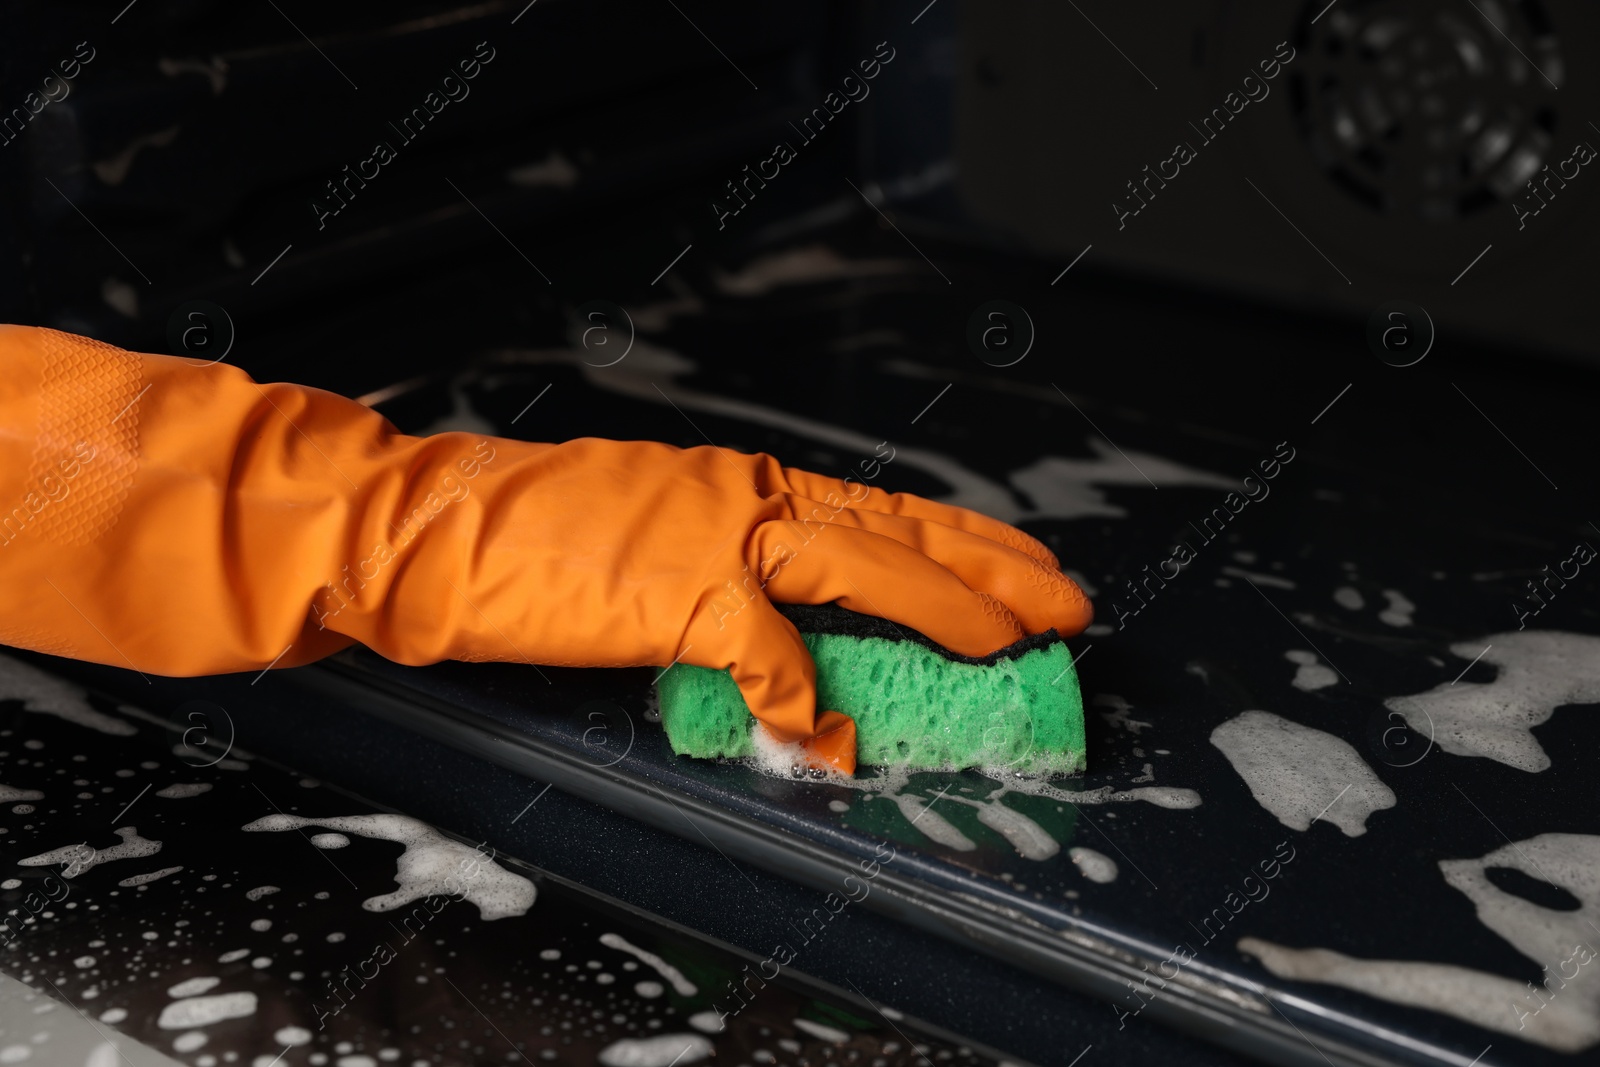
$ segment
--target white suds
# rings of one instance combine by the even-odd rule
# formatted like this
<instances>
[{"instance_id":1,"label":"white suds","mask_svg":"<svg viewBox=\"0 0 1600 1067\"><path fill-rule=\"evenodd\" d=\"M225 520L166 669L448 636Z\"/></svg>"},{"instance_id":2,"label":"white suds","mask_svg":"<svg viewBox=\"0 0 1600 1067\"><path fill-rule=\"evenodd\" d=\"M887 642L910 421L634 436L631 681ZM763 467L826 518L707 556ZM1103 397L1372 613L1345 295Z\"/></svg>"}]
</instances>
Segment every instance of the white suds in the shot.
<instances>
[{"instance_id":1,"label":"white suds","mask_svg":"<svg viewBox=\"0 0 1600 1067\"><path fill-rule=\"evenodd\" d=\"M688 1018L688 1023L696 1029L705 1033L714 1034L722 1032L726 1027L721 1014L716 1011L704 1011L695 1013Z\"/></svg>"},{"instance_id":2,"label":"white suds","mask_svg":"<svg viewBox=\"0 0 1600 1067\"><path fill-rule=\"evenodd\" d=\"M310 836L310 841L314 846L324 849L337 849L347 847L350 843L349 838L342 834L336 833L321 833Z\"/></svg>"},{"instance_id":3,"label":"white suds","mask_svg":"<svg viewBox=\"0 0 1600 1067\"><path fill-rule=\"evenodd\" d=\"M1329 667L1320 663L1317 655L1313 652L1305 650L1292 650L1285 652L1285 659L1298 665L1292 684L1297 688L1306 691L1311 691L1336 685L1339 680L1337 673Z\"/></svg>"},{"instance_id":4,"label":"white suds","mask_svg":"<svg viewBox=\"0 0 1600 1067\"><path fill-rule=\"evenodd\" d=\"M1549 758L1531 730L1549 719L1558 706L1600 701L1600 637L1563 632L1526 630L1495 634L1481 640L1453 644L1450 651L1467 661L1476 660L1499 668L1497 677L1490 683L1446 682L1425 693L1389 698L1384 706L1401 713L1412 730L1432 739L1448 754L1489 758L1521 771L1540 772L1551 766Z\"/></svg>"},{"instance_id":5,"label":"white suds","mask_svg":"<svg viewBox=\"0 0 1600 1067\"><path fill-rule=\"evenodd\" d=\"M161 1012L158 1022L159 1028L185 1030L209 1025L228 1019L246 1017L255 1013L257 1006L256 993L246 991L208 996L201 996L175 1001L167 1005Z\"/></svg>"},{"instance_id":6,"label":"white suds","mask_svg":"<svg viewBox=\"0 0 1600 1067\"><path fill-rule=\"evenodd\" d=\"M846 1032L830 1026L801 1018L792 1019L795 1028L818 1039L836 1044L844 1044L850 1040L850 1035Z\"/></svg>"},{"instance_id":7,"label":"white suds","mask_svg":"<svg viewBox=\"0 0 1600 1067\"><path fill-rule=\"evenodd\" d=\"M85 843L67 846L38 855L18 860L20 866L41 866L61 863L66 865L61 877L70 879L103 863L125 858L137 858L152 855L160 851L163 842L141 838L135 827L129 826L114 830L115 834L123 839L122 843L108 848L96 850Z\"/></svg>"},{"instance_id":8,"label":"white suds","mask_svg":"<svg viewBox=\"0 0 1600 1067\"><path fill-rule=\"evenodd\" d=\"M1096 883L1105 884L1114 881L1118 875L1118 866L1108 857L1092 849L1081 846L1075 846L1069 849L1069 857L1087 879Z\"/></svg>"},{"instance_id":9,"label":"white suds","mask_svg":"<svg viewBox=\"0 0 1600 1067\"><path fill-rule=\"evenodd\" d=\"M1296 949L1253 938L1241 939L1238 948L1255 956L1277 977L1336 985L1396 1003L1428 1009L1570 1054L1600 1043L1600 983L1595 980L1594 930L1600 919L1600 836L1549 833L1512 843L1476 859L1439 861L1446 882L1472 900L1478 920L1541 968L1546 977L1541 985L1454 965L1418 961L1361 959L1320 948ZM1487 878L1488 870L1505 867L1568 891L1581 902L1577 911L1546 907L1499 888Z\"/></svg>"},{"instance_id":10,"label":"white suds","mask_svg":"<svg viewBox=\"0 0 1600 1067\"><path fill-rule=\"evenodd\" d=\"M1383 594L1387 602L1387 608L1378 614L1381 621L1393 627L1409 627L1412 623L1412 615L1417 607L1405 595L1396 590L1385 589Z\"/></svg>"},{"instance_id":11,"label":"white suds","mask_svg":"<svg viewBox=\"0 0 1600 1067\"><path fill-rule=\"evenodd\" d=\"M913 770L900 767L875 769L875 776L844 779L829 784L844 785L867 795L867 799L891 799L909 824L937 843L962 852L978 848L974 841L934 809L952 802L978 808L980 821L1002 835L1024 858L1045 860L1059 852L1060 845L1036 822L1012 808L1001 806L1001 797L1010 792L1046 798L1073 805L1142 802L1169 809L1190 809L1201 805L1201 796L1192 789L1168 786L1143 786L1118 791L1109 786L1083 791L1064 789L1043 778L1003 776L1001 771L977 771L1000 786L983 800L951 794L924 796L907 791Z\"/></svg>"},{"instance_id":12,"label":"white suds","mask_svg":"<svg viewBox=\"0 0 1600 1067\"><path fill-rule=\"evenodd\" d=\"M635 984L634 989L639 996L646 999L653 999L662 995L666 989L660 982L645 980Z\"/></svg>"},{"instance_id":13,"label":"white suds","mask_svg":"<svg viewBox=\"0 0 1600 1067\"><path fill-rule=\"evenodd\" d=\"M897 794L892 797L904 817L916 828L933 841L948 848L963 851L976 850L976 844L950 822L933 810L931 805L919 797L909 794Z\"/></svg>"},{"instance_id":14,"label":"white suds","mask_svg":"<svg viewBox=\"0 0 1600 1067\"><path fill-rule=\"evenodd\" d=\"M1237 567L1223 566L1220 572L1252 582L1257 585L1265 585L1282 589L1293 590L1298 588L1293 581L1274 575L1248 571Z\"/></svg>"},{"instance_id":15,"label":"white suds","mask_svg":"<svg viewBox=\"0 0 1600 1067\"><path fill-rule=\"evenodd\" d=\"M634 1038L619 1040L599 1052L599 1062L605 1067L673 1067L697 1062L712 1054L713 1046L709 1039L699 1034L666 1034L648 1038Z\"/></svg>"},{"instance_id":16,"label":"white suds","mask_svg":"<svg viewBox=\"0 0 1600 1067\"><path fill-rule=\"evenodd\" d=\"M634 945L615 933L605 933L599 939L601 943L610 948L628 953L656 971L661 977L667 981L680 996L689 997L696 995L698 991L697 987L676 968L655 954Z\"/></svg>"},{"instance_id":17,"label":"white suds","mask_svg":"<svg viewBox=\"0 0 1600 1067\"><path fill-rule=\"evenodd\" d=\"M88 702L86 695L75 685L8 656L0 655L0 699L19 699L24 701L22 710L50 715L112 736L132 736L138 732L133 724L97 711Z\"/></svg>"},{"instance_id":18,"label":"white suds","mask_svg":"<svg viewBox=\"0 0 1600 1067\"><path fill-rule=\"evenodd\" d=\"M1263 711L1248 710L1216 727L1210 735L1211 743L1221 751L1248 786L1256 800L1286 826L1303 832L1320 817L1335 823L1349 837L1366 833L1365 820L1374 812L1395 806L1395 793L1378 778L1349 744L1334 736Z\"/></svg>"},{"instance_id":19,"label":"white suds","mask_svg":"<svg viewBox=\"0 0 1600 1067\"><path fill-rule=\"evenodd\" d=\"M1595 932L1593 924L1600 922L1600 835L1546 833L1505 845L1479 858L1439 861L1439 867L1447 884L1472 900L1479 920L1534 962L1549 966L1571 954L1574 944L1589 944ZM1564 910L1538 905L1520 895L1501 889L1487 877L1488 870L1506 867L1569 892L1578 902L1578 909ZM1600 982L1589 984L1587 994L1592 1006L1600 1007Z\"/></svg>"},{"instance_id":20,"label":"white suds","mask_svg":"<svg viewBox=\"0 0 1600 1067\"><path fill-rule=\"evenodd\" d=\"M204 1046L209 1039L203 1031L188 1031L175 1038L172 1044L175 1051L182 1052L190 1052L195 1051Z\"/></svg>"},{"instance_id":21,"label":"white suds","mask_svg":"<svg viewBox=\"0 0 1600 1067\"><path fill-rule=\"evenodd\" d=\"M978 821L1004 838L1022 857L1035 861L1046 861L1059 853L1063 844L1030 817L1001 802L1007 791L1050 799L1073 805L1142 802L1169 809L1191 809L1201 805L1201 795L1189 788L1155 785L1118 790L1108 786L1083 791L1061 788L1048 779L1015 775L1005 767L979 768L971 772L992 780L999 787L985 798L934 794L910 789L912 776L923 773L906 767L873 767L870 774L858 777L829 776L825 785L848 787L866 795L867 800L880 799L893 801L907 824L933 842L955 851L975 851L979 845L946 815L952 804L976 807ZM796 747L775 743L758 727L750 733L758 754L755 761L762 772L792 780L792 768L798 759ZM1152 724L1131 718L1131 704L1116 694L1100 694L1093 702L1113 709L1101 714L1114 726L1137 735ZM830 811L849 811L850 805L840 800L829 800ZM1151 781L1154 777L1153 765L1147 765L1145 775L1135 781Z\"/></svg>"},{"instance_id":22,"label":"white suds","mask_svg":"<svg viewBox=\"0 0 1600 1067\"><path fill-rule=\"evenodd\" d=\"M1093 517L1121 518L1129 514L1124 507L1109 503L1106 494L1095 486L1190 486L1228 490L1238 487L1236 479L1195 468L1150 453L1134 452L1124 454L1114 445L1098 436L1090 436L1086 443L1095 454L1094 458L1064 457L1049 454L1010 474L1009 482L1033 503L1035 511L1022 510L1009 500L1002 515L982 508L1002 521L1015 522L1020 516L1070 519Z\"/></svg>"},{"instance_id":23,"label":"white suds","mask_svg":"<svg viewBox=\"0 0 1600 1067\"><path fill-rule=\"evenodd\" d=\"M713 281L722 293L733 296L748 297L763 295L775 288L793 285L814 284L825 281L909 273L914 262L904 258L865 259L847 259L824 245L814 244L757 256L730 275L715 266L712 270Z\"/></svg>"},{"instance_id":24,"label":"white suds","mask_svg":"<svg viewBox=\"0 0 1600 1067\"><path fill-rule=\"evenodd\" d=\"M0 784L0 803L7 803L18 801L38 800L44 798L44 794L38 790L20 789Z\"/></svg>"},{"instance_id":25,"label":"white suds","mask_svg":"<svg viewBox=\"0 0 1600 1067\"><path fill-rule=\"evenodd\" d=\"M1332 950L1318 948L1294 949L1249 936L1238 941L1238 950L1257 957L1278 978L1335 985L1395 1003L1445 1013L1465 1021L1566 1052L1577 1052L1600 1040L1600 1026L1575 997L1556 998L1536 1015L1528 1001L1532 984L1453 965L1411 961L1355 958ZM1527 1013L1524 1026L1512 1025L1519 1022L1518 1010Z\"/></svg>"},{"instance_id":26,"label":"white suds","mask_svg":"<svg viewBox=\"0 0 1600 1067\"><path fill-rule=\"evenodd\" d=\"M760 721L754 721L751 726L750 735L753 751L750 760L758 770L771 776L782 778L793 778L796 766L812 770L811 758L800 743L785 743L772 736L770 731ZM846 777L837 772L818 768L811 773L811 777L826 780L838 780Z\"/></svg>"},{"instance_id":27,"label":"white suds","mask_svg":"<svg viewBox=\"0 0 1600 1067\"><path fill-rule=\"evenodd\" d=\"M248 901L256 901L266 896L280 892L280 888L272 885L265 885L248 890L245 895Z\"/></svg>"},{"instance_id":28,"label":"white suds","mask_svg":"<svg viewBox=\"0 0 1600 1067\"><path fill-rule=\"evenodd\" d=\"M187 798L199 795L211 790L213 786L208 783L174 783L154 792L154 796L169 799L178 799Z\"/></svg>"},{"instance_id":29,"label":"white suds","mask_svg":"<svg viewBox=\"0 0 1600 1067\"><path fill-rule=\"evenodd\" d=\"M219 956L218 962L225 963L230 963L244 958L249 955L250 949L239 949L226 952Z\"/></svg>"},{"instance_id":30,"label":"white suds","mask_svg":"<svg viewBox=\"0 0 1600 1067\"><path fill-rule=\"evenodd\" d=\"M1335 590L1333 598L1338 605L1350 611L1358 611L1365 607L1365 600L1361 593L1353 587L1343 586Z\"/></svg>"},{"instance_id":31,"label":"white suds","mask_svg":"<svg viewBox=\"0 0 1600 1067\"><path fill-rule=\"evenodd\" d=\"M978 808L978 821L999 833L1026 859L1034 861L1045 861L1060 852L1060 844L1031 818L995 799L988 802L964 801Z\"/></svg>"},{"instance_id":32,"label":"white suds","mask_svg":"<svg viewBox=\"0 0 1600 1067\"><path fill-rule=\"evenodd\" d=\"M388 814L311 818L274 814L245 825L245 831L279 831L315 826L403 844L406 849L398 859L395 880L401 888L391 893L366 899L362 905L367 911L390 911L429 896L459 895L477 906L484 921L524 915L537 899L534 883L499 866L493 859L443 835L425 823L407 816Z\"/></svg>"},{"instance_id":33,"label":"white suds","mask_svg":"<svg viewBox=\"0 0 1600 1067\"><path fill-rule=\"evenodd\" d=\"M206 993L219 984L221 980L217 977L203 976L184 980L170 987L167 991L168 996L175 999L196 996Z\"/></svg>"},{"instance_id":34,"label":"white suds","mask_svg":"<svg viewBox=\"0 0 1600 1067\"><path fill-rule=\"evenodd\" d=\"M173 874L180 872L184 869L182 865L178 865L159 869L155 871L126 878L119 881L118 885L122 887L134 887L150 883Z\"/></svg>"},{"instance_id":35,"label":"white suds","mask_svg":"<svg viewBox=\"0 0 1600 1067\"><path fill-rule=\"evenodd\" d=\"M1005 790L1052 798L1076 805L1089 804L1122 803L1141 801L1170 810L1185 810L1201 806L1201 797L1195 790L1182 787L1160 786L1143 786L1122 790L1115 790L1108 786L1086 791L1078 791L1063 789L1042 781L1019 779L1006 783ZM999 794L994 794L990 800L996 799Z\"/></svg>"},{"instance_id":36,"label":"white suds","mask_svg":"<svg viewBox=\"0 0 1600 1067\"><path fill-rule=\"evenodd\" d=\"M1092 704L1097 707L1103 706L1113 709L1108 712L1100 712L1101 717L1114 729L1125 729L1136 736L1140 735L1141 730L1153 726L1150 722L1131 718L1132 705L1123 697L1114 693L1097 693L1092 700Z\"/></svg>"}]
</instances>

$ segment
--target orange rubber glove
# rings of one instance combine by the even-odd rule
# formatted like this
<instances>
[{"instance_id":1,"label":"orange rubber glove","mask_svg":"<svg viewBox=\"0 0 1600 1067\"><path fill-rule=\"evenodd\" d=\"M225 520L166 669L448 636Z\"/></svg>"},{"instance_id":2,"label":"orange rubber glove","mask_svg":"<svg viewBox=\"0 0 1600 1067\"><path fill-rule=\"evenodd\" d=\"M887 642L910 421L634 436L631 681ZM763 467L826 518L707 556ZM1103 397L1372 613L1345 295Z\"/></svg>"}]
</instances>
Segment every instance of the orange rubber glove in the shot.
<instances>
[{"instance_id":1,"label":"orange rubber glove","mask_svg":"<svg viewBox=\"0 0 1600 1067\"><path fill-rule=\"evenodd\" d=\"M962 654L983 655L1032 632L1077 633L1092 617L1088 602L1042 545L1011 527L969 511L782 467L771 456L591 438L545 445L457 432L412 438L355 400L292 384L259 384L234 367L124 350L53 330L0 325L0 643L173 676L302 665L357 642L401 663L498 660L573 666L694 665L730 669L753 712L781 742L804 742L814 762L854 770L854 723L815 706L814 668L798 634L770 601L838 604L901 622Z\"/></svg>"}]
</instances>

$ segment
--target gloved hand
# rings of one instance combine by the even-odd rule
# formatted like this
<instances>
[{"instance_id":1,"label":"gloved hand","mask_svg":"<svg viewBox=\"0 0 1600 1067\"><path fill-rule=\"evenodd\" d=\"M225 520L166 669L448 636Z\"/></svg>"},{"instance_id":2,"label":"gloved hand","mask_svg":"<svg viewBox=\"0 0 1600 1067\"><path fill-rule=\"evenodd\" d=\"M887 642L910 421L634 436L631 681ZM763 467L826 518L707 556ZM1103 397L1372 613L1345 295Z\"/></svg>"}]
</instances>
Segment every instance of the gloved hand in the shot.
<instances>
[{"instance_id":1,"label":"gloved hand","mask_svg":"<svg viewBox=\"0 0 1600 1067\"><path fill-rule=\"evenodd\" d=\"M1092 617L1088 602L1044 546L1009 526L966 510L782 467L771 456L592 438L545 445L463 433L411 438L356 401L293 384L258 384L234 367L120 349L53 330L0 325L0 642L159 674L190 675L301 665L358 642L407 665L461 658L578 666L689 664L730 669L755 715L783 742L804 742L815 761L854 770L854 723L815 706L814 667L796 630L770 602L830 603L903 622L959 653L981 656L1032 632L1077 633Z\"/></svg>"}]
</instances>

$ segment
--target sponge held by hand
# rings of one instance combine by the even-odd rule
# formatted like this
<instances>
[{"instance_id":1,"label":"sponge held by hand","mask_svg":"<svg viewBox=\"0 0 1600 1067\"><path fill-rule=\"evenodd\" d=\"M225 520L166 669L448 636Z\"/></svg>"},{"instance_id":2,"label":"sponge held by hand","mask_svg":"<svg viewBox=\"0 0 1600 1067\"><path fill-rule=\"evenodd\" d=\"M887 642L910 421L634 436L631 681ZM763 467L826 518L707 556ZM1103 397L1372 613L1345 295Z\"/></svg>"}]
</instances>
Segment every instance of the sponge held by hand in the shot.
<instances>
[{"instance_id":1,"label":"sponge held by hand","mask_svg":"<svg viewBox=\"0 0 1600 1067\"><path fill-rule=\"evenodd\" d=\"M778 605L797 627L816 664L819 707L843 712L857 722L857 763L930 770L980 768L1033 775L1075 774L1083 771L1085 742L1082 701L1071 654L1055 630L1029 637L984 657L962 657L919 633L885 620L834 606ZM728 671L680 664L665 672L658 684L663 725L675 753L705 758L755 756L754 719Z\"/></svg>"}]
</instances>

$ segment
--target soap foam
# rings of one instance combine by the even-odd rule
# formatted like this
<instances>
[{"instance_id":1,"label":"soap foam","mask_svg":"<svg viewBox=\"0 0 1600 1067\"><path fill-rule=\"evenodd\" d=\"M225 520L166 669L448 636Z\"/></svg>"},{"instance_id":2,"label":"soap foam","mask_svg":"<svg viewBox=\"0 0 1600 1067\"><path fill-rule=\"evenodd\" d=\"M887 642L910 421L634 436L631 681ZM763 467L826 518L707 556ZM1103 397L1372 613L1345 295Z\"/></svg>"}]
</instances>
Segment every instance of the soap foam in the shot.
<instances>
[{"instance_id":1,"label":"soap foam","mask_svg":"<svg viewBox=\"0 0 1600 1067\"><path fill-rule=\"evenodd\" d=\"M875 768L875 776L832 779L829 784L849 787L870 796L892 800L910 825L934 842L963 852L977 848L976 842L931 808L936 804L951 800L979 809L978 820L1004 837L1024 858L1043 862L1059 853L1061 843L1054 840L1045 829L1022 813L1001 803L1004 795L1010 792L1053 799L1070 805L1144 802L1170 810L1193 809L1201 804L1201 796L1192 789L1167 786L1143 786L1119 791L1109 786L1084 791L1065 789L1046 779L1020 776L996 767L974 772L1000 786L983 800L947 793L942 800L908 791L911 775L926 773L903 767Z\"/></svg>"},{"instance_id":2,"label":"soap foam","mask_svg":"<svg viewBox=\"0 0 1600 1067\"><path fill-rule=\"evenodd\" d=\"M397 861L395 880L401 887L392 893L371 897L362 903L366 910L380 912L393 910L430 896L460 896L476 905L485 922L525 914L536 900L534 883L499 866L494 860L446 836L419 820L402 815L382 814L317 818L304 818L280 813L263 817L243 826L244 831L282 831L314 826L402 844L406 848Z\"/></svg>"},{"instance_id":3,"label":"soap foam","mask_svg":"<svg viewBox=\"0 0 1600 1067\"><path fill-rule=\"evenodd\" d=\"M22 699L24 711L51 715L80 726L113 736L133 736L138 729L132 724L97 711L90 705L84 692L73 684L7 655L0 654L0 699Z\"/></svg>"},{"instance_id":4,"label":"soap foam","mask_svg":"<svg viewBox=\"0 0 1600 1067\"><path fill-rule=\"evenodd\" d=\"M1069 857L1087 879L1104 885L1113 881L1118 877L1119 869L1113 860L1098 851L1082 846L1074 846L1069 851Z\"/></svg>"},{"instance_id":5,"label":"soap foam","mask_svg":"<svg viewBox=\"0 0 1600 1067\"><path fill-rule=\"evenodd\" d=\"M176 999L195 996L209 992L213 988L220 984L221 978L209 976L189 978L172 986L167 990L168 996Z\"/></svg>"},{"instance_id":6,"label":"soap foam","mask_svg":"<svg viewBox=\"0 0 1600 1067\"><path fill-rule=\"evenodd\" d=\"M1347 742L1328 733L1295 723L1265 711L1249 710L1217 726L1209 736L1250 789L1256 800L1286 826L1304 832L1317 819L1326 818L1351 837L1366 833L1366 819L1376 811L1396 806L1396 797Z\"/></svg>"},{"instance_id":7,"label":"soap foam","mask_svg":"<svg viewBox=\"0 0 1600 1067\"><path fill-rule=\"evenodd\" d=\"M1046 456L1012 474L1006 485L965 466L946 453L897 444L894 463L935 478L950 489L930 499L975 510L1012 525L1028 519L1068 519L1097 516L1124 518L1127 510L1109 503L1097 485L1131 486L1193 486L1236 490L1238 479L1187 466L1165 457L1137 451L1125 454L1096 434L1085 438L1093 459ZM561 363L578 369L594 387L656 405L668 403L659 388L664 379L673 383L672 403L685 410L730 418L800 436L856 454L872 454L881 440L845 427L744 400L702 391L682 383L698 368L694 361L673 350L637 339L627 362L602 369L586 362L580 349L530 350L516 353L519 363ZM1045 390L1043 400L1060 404L1059 394ZM1019 494L1032 503L1030 507L1019 502Z\"/></svg>"},{"instance_id":8,"label":"soap foam","mask_svg":"<svg viewBox=\"0 0 1600 1067\"><path fill-rule=\"evenodd\" d=\"M719 1011L703 1011L692 1014L688 1019L689 1024L696 1029L706 1033L713 1034L719 1033L727 1028Z\"/></svg>"},{"instance_id":9,"label":"soap foam","mask_svg":"<svg viewBox=\"0 0 1600 1067\"><path fill-rule=\"evenodd\" d=\"M1037 862L1049 859L1060 851L1060 844L1047 831L1031 818L997 800L985 802L952 797L977 808L979 821L1003 836L1023 858Z\"/></svg>"},{"instance_id":10,"label":"soap foam","mask_svg":"<svg viewBox=\"0 0 1600 1067\"><path fill-rule=\"evenodd\" d=\"M1384 589L1383 594L1387 602L1387 608L1378 614L1381 621L1393 627L1408 627L1412 625L1412 616L1417 606L1398 590Z\"/></svg>"},{"instance_id":11,"label":"soap foam","mask_svg":"<svg viewBox=\"0 0 1600 1067\"><path fill-rule=\"evenodd\" d=\"M213 786L208 783L176 783L155 791L154 796L169 799L178 799L187 798L199 795L211 790Z\"/></svg>"},{"instance_id":12,"label":"soap foam","mask_svg":"<svg viewBox=\"0 0 1600 1067\"><path fill-rule=\"evenodd\" d=\"M155 871L126 878L119 881L118 885L122 887L135 887L153 882L184 870L182 864L159 869Z\"/></svg>"},{"instance_id":13,"label":"soap foam","mask_svg":"<svg viewBox=\"0 0 1600 1067\"><path fill-rule=\"evenodd\" d=\"M62 878L71 879L103 863L125 858L137 858L156 854L162 847L162 842L139 837L135 827L129 826L113 831L123 839L122 844L103 849L93 849L85 843L67 846L16 861L21 866L41 866L61 863L66 865L62 873Z\"/></svg>"},{"instance_id":14,"label":"soap foam","mask_svg":"<svg viewBox=\"0 0 1600 1067\"><path fill-rule=\"evenodd\" d=\"M657 955L632 944L618 934L606 933L599 938L600 942L607 947L633 955L642 962L653 969L672 986L675 992L684 997L692 997L698 993L698 987L684 976L680 971Z\"/></svg>"},{"instance_id":15,"label":"soap foam","mask_svg":"<svg viewBox=\"0 0 1600 1067\"><path fill-rule=\"evenodd\" d=\"M1285 652L1285 659L1297 665L1296 674L1292 682L1293 686L1304 691L1311 691L1335 685L1340 681L1337 673L1329 667L1321 664L1317 655L1313 652L1306 650L1292 650Z\"/></svg>"},{"instance_id":16,"label":"soap foam","mask_svg":"<svg viewBox=\"0 0 1600 1067\"><path fill-rule=\"evenodd\" d=\"M1012 503L1000 520L1013 523L1025 518L1075 519L1090 517L1122 518L1129 514L1124 507L1111 504L1097 485L1134 487L1155 486L1186 486L1227 490L1239 488L1238 480L1149 453L1134 451L1126 454L1099 436L1088 436L1087 443L1095 457L1087 459L1047 455L1010 474L1009 483L1031 500L1035 510L1021 511Z\"/></svg>"},{"instance_id":17,"label":"soap foam","mask_svg":"<svg viewBox=\"0 0 1600 1067\"><path fill-rule=\"evenodd\" d=\"M1333 598L1338 605L1350 611L1358 611L1364 608L1365 600L1359 590L1349 586L1341 586L1333 593Z\"/></svg>"},{"instance_id":18,"label":"soap foam","mask_svg":"<svg viewBox=\"0 0 1600 1067\"><path fill-rule=\"evenodd\" d=\"M705 1037L698 1034L667 1034L646 1038L628 1038L614 1042L599 1052L599 1062L605 1067L672 1067L697 1062L712 1054L714 1045Z\"/></svg>"},{"instance_id":19,"label":"soap foam","mask_svg":"<svg viewBox=\"0 0 1600 1067\"><path fill-rule=\"evenodd\" d=\"M850 1040L850 1035L846 1032L831 1026L801 1018L792 1019L795 1028L815 1038L835 1044L844 1044Z\"/></svg>"},{"instance_id":20,"label":"soap foam","mask_svg":"<svg viewBox=\"0 0 1600 1067\"><path fill-rule=\"evenodd\" d=\"M950 822L932 810L932 804L913 794L897 794L892 797L902 814L910 824L936 843L960 851L970 851L976 849L976 844Z\"/></svg>"},{"instance_id":21,"label":"soap foam","mask_svg":"<svg viewBox=\"0 0 1600 1067\"><path fill-rule=\"evenodd\" d=\"M1255 956L1279 978L1336 985L1385 1000L1447 1014L1470 1023L1571 1054L1600 1043L1600 982L1585 970L1598 966L1591 948L1589 963L1577 962L1574 946L1592 946L1596 924L1600 926L1600 836L1548 833L1502 847L1478 859L1439 861L1446 882L1473 901L1478 919L1552 977L1541 986L1455 965L1416 961L1358 959L1324 948L1293 949L1256 938L1241 939L1238 948ZM1549 909L1501 889L1487 879L1487 870L1508 867L1567 890L1581 902L1578 910ZM1575 974L1560 970L1568 961L1577 964Z\"/></svg>"},{"instance_id":22,"label":"soap foam","mask_svg":"<svg viewBox=\"0 0 1600 1067\"><path fill-rule=\"evenodd\" d=\"M811 756L799 742L783 742L774 736L764 723L757 720L751 723L750 735L754 754L747 759L756 769L770 776L782 778L800 778L797 769L813 779L841 780L849 777L831 767L821 767L814 764Z\"/></svg>"},{"instance_id":23,"label":"soap foam","mask_svg":"<svg viewBox=\"0 0 1600 1067\"><path fill-rule=\"evenodd\" d=\"M258 1010L256 993L246 991L207 996L199 996L175 1001L164 1007L156 1024L163 1029L187 1030L210 1025L225 1020L250 1016Z\"/></svg>"},{"instance_id":24,"label":"soap foam","mask_svg":"<svg viewBox=\"0 0 1600 1067\"><path fill-rule=\"evenodd\" d=\"M1571 633L1529 630L1495 634L1481 640L1453 644L1450 651L1466 660L1477 658L1500 669L1497 677L1490 683L1447 682L1421 694L1389 698L1384 706L1402 714L1413 731L1432 738L1448 754L1488 758L1522 771L1537 772L1550 768L1550 760L1531 730L1545 721L1562 705L1600 702L1600 637Z\"/></svg>"}]
</instances>

